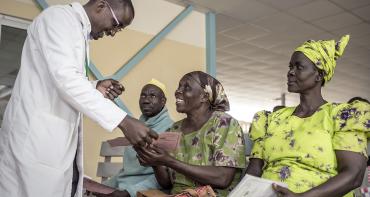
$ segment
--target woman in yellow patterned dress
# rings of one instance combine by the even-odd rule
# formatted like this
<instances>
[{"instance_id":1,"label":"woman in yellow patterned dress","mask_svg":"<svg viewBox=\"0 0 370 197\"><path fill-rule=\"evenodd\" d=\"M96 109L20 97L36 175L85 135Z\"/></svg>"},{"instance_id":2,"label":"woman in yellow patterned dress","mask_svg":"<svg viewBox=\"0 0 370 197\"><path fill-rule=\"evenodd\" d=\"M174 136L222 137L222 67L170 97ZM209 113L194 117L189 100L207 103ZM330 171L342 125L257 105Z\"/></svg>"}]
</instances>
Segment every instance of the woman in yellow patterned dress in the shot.
<instances>
[{"instance_id":1,"label":"woman in yellow patterned dress","mask_svg":"<svg viewBox=\"0 0 370 197\"><path fill-rule=\"evenodd\" d=\"M279 196L310 196L314 197L353 196L352 190L360 186L366 166L367 154L366 149L367 145L366 132L369 132L370 122L369 117L370 113L368 108L361 107L355 103L349 104L345 103L339 104L328 102L321 96L321 88L332 78L337 58L341 56L349 40L348 34L336 43L332 40L328 41L308 41L296 49L291 58L287 75L288 81L288 92L300 93L300 104L295 107L287 107L272 113L262 111L257 113L254 118L250 134L251 139L255 142L252 151L250 162L246 173L268 179L286 183L289 188L283 188L274 184L275 190Z\"/></svg>"}]
</instances>

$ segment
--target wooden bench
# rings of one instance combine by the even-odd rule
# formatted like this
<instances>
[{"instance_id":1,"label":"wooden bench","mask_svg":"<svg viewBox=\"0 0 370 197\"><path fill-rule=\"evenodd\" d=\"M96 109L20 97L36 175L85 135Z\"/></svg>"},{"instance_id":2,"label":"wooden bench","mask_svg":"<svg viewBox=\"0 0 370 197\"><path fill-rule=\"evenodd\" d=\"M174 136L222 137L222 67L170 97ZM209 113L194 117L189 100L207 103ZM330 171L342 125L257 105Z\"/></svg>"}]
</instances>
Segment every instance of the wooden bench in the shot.
<instances>
[{"instance_id":1,"label":"wooden bench","mask_svg":"<svg viewBox=\"0 0 370 197\"><path fill-rule=\"evenodd\" d=\"M100 162L98 163L97 174L98 177L101 177L101 182L102 182L115 175L123 168L123 156L125 148L124 146L111 147L108 142L104 141L101 145L100 154L101 157L104 157L104 162ZM122 160L122 162L112 162L112 157L120 157Z\"/></svg>"}]
</instances>

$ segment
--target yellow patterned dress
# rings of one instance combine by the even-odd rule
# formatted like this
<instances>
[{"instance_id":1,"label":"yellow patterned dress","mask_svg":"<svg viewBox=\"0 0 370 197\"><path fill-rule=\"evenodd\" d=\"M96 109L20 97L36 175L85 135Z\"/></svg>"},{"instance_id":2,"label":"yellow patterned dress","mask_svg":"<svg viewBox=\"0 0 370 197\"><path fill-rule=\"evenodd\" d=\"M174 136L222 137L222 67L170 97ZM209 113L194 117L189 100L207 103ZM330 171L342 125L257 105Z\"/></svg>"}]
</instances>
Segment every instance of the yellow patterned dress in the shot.
<instances>
[{"instance_id":1,"label":"yellow patterned dress","mask_svg":"<svg viewBox=\"0 0 370 197\"><path fill-rule=\"evenodd\" d=\"M263 159L266 164L264 167L262 177L268 179L286 183L291 191L298 193L304 192L325 182L330 178L337 174L337 163L335 150L342 150L356 152L367 157L367 143L366 132L369 132L370 125L369 108L365 108L356 102L350 105L345 103L343 104L327 103L323 105L310 117L302 118L292 115L296 107L288 107L277 111L271 114L267 112L263 111L257 113L254 118L250 134L251 139L255 142L252 151L251 158L256 158ZM353 195L350 193L345 196Z\"/></svg>"}]
</instances>

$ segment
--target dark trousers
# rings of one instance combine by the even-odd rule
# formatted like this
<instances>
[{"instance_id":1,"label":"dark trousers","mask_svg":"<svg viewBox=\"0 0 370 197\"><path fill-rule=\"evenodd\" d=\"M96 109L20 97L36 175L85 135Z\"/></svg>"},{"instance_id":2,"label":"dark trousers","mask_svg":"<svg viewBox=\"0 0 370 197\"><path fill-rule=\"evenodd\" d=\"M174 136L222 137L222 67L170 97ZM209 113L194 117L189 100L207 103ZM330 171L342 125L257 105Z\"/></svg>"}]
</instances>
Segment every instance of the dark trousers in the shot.
<instances>
[{"instance_id":1,"label":"dark trousers","mask_svg":"<svg viewBox=\"0 0 370 197\"><path fill-rule=\"evenodd\" d=\"M76 161L76 155L75 158L73 162L73 171L72 184L71 197L74 197L75 194L77 189L79 178L79 173Z\"/></svg>"}]
</instances>

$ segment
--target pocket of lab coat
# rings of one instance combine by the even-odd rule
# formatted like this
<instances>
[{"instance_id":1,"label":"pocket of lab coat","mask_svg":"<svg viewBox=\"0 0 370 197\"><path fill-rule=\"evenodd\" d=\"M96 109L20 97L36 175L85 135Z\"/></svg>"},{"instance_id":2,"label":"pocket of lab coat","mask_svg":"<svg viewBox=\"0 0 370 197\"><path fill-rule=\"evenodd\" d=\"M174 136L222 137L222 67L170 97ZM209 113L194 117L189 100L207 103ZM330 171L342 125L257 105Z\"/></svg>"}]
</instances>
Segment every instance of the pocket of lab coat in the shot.
<instances>
[{"instance_id":1,"label":"pocket of lab coat","mask_svg":"<svg viewBox=\"0 0 370 197\"><path fill-rule=\"evenodd\" d=\"M27 152L25 156L30 158L39 163L50 167L60 169L65 167L67 158L73 158L69 152L73 152L75 155L75 151L68 150L72 147L74 133L74 128L73 124L69 122L51 114L44 112L36 112L32 119L31 117L29 134L25 144L25 152Z\"/></svg>"}]
</instances>

